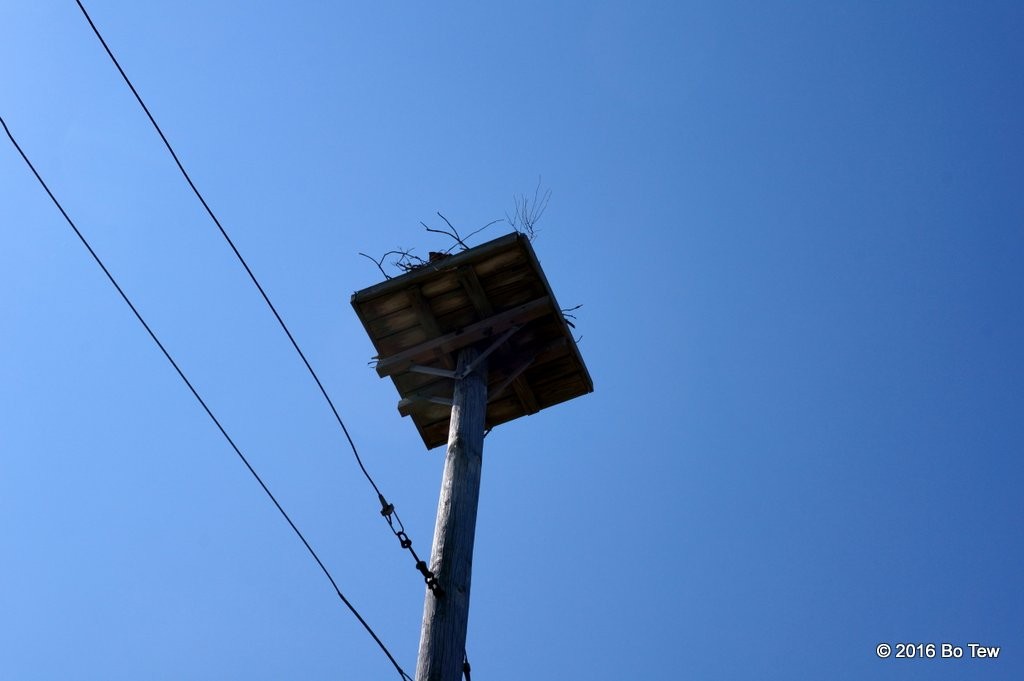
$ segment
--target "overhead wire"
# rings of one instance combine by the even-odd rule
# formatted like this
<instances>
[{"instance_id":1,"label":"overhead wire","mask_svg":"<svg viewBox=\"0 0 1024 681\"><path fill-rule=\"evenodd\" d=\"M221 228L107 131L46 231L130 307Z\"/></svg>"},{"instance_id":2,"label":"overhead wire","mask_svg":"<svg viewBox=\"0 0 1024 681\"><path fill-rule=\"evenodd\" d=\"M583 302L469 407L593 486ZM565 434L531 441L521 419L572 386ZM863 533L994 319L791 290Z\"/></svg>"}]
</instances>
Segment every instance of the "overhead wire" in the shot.
<instances>
[{"instance_id":1,"label":"overhead wire","mask_svg":"<svg viewBox=\"0 0 1024 681\"><path fill-rule=\"evenodd\" d=\"M343 431L352 449L361 470L376 492L380 495L380 490L364 465L349 432L322 383L281 316L244 258L189 175L169 141L142 98L114 55L80 0L75 0L99 41L135 97L171 155L180 172L220 232L256 287L324 396Z\"/></svg>"},{"instance_id":2,"label":"overhead wire","mask_svg":"<svg viewBox=\"0 0 1024 681\"><path fill-rule=\"evenodd\" d=\"M336 581L311 545L234 441L166 348L132 302L45 182L13 135L1 115L0 124L11 142L58 210L123 300L168 361L208 416L302 543L328 580L339 598L374 640L404 680L412 681L380 638L342 592Z\"/></svg>"},{"instance_id":3,"label":"overhead wire","mask_svg":"<svg viewBox=\"0 0 1024 681\"><path fill-rule=\"evenodd\" d=\"M150 110L117 59L81 1L75 0L92 30L151 123L189 186L221 234L257 289L317 386L345 437L361 471L377 495L381 508L380 512L387 522L392 532L398 539L403 549L409 549L411 544L400 517L393 504L389 503L364 464L352 437L328 392L287 325L252 270L186 170L183 164ZM423 576L428 586L432 585L433 574ZM418 570L421 561L412 553Z\"/></svg>"},{"instance_id":4,"label":"overhead wire","mask_svg":"<svg viewBox=\"0 0 1024 681\"><path fill-rule=\"evenodd\" d=\"M387 500L365 465L353 439L330 395L281 315L243 256L187 171L167 137L109 46L81 0L75 1L96 37L144 112L163 143L186 182L242 266L275 318L321 393L343 434L362 473L377 495L381 507L380 511L391 531L398 540L401 548L409 551L413 558L415 569L420 572L427 587L435 597L442 598L444 594L434 573L412 547L412 542L395 506Z\"/></svg>"}]
</instances>

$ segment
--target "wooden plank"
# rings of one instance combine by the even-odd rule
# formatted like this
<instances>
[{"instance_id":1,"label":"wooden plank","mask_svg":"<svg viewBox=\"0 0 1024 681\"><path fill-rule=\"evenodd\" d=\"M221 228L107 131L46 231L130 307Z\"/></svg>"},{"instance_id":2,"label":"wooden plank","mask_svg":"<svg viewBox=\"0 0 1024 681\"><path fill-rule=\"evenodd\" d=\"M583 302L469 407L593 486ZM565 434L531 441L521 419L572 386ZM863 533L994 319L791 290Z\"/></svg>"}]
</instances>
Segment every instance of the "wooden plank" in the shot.
<instances>
[{"instance_id":1,"label":"wooden plank","mask_svg":"<svg viewBox=\"0 0 1024 681\"><path fill-rule=\"evenodd\" d=\"M549 387L554 383L571 376L576 376L581 373L578 365L572 355L565 356L542 364L536 364L526 371L526 376L536 391L541 392Z\"/></svg>"},{"instance_id":2,"label":"wooden plank","mask_svg":"<svg viewBox=\"0 0 1024 681\"><path fill-rule=\"evenodd\" d=\"M419 285L414 285L405 290L409 300L410 306L415 313L425 333L427 339L440 337L443 333L440 325L426 301L424 294ZM442 355L439 359L443 368L451 370L455 369L455 364L449 355Z\"/></svg>"},{"instance_id":3,"label":"wooden plank","mask_svg":"<svg viewBox=\"0 0 1024 681\"><path fill-rule=\"evenodd\" d=\"M431 410L439 414L450 414L450 410L452 403L451 398L446 398L414 395L400 400L398 404L398 411L403 416L410 416L427 412L427 410Z\"/></svg>"},{"instance_id":4,"label":"wooden plank","mask_svg":"<svg viewBox=\"0 0 1024 681\"><path fill-rule=\"evenodd\" d=\"M416 316L420 324L430 337L435 337L442 335L442 332L431 309L426 302L424 295L419 286L410 286L405 292L407 298L411 309Z\"/></svg>"},{"instance_id":5,"label":"wooden plank","mask_svg":"<svg viewBox=\"0 0 1024 681\"><path fill-rule=\"evenodd\" d=\"M523 412L521 403L516 399L514 395L511 395L506 398L497 400L488 405L487 420L487 427L493 427L527 415Z\"/></svg>"},{"instance_id":6,"label":"wooden plank","mask_svg":"<svg viewBox=\"0 0 1024 681\"><path fill-rule=\"evenodd\" d=\"M557 335L563 335L569 338L573 338L572 331L560 311L561 309L531 245L527 239L521 244L528 259L536 271L544 290L551 299L553 306L558 312L555 316L561 332ZM570 353L575 357L581 373L582 379L588 388L587 392L593 392L593 383L576 343L572 342L569 346Z\"/></svg>"},{"instance_id":7,"label":"wooden plank","mask_svg":"<svg viewBox=\"0 0 1024 681\"><path fill-rule=\"evenodd\" d=\"M379 356L386 357L400 352L402 348L406 348L420 344L431 340L431 337L419 324L410 328L388 336L378 337L374 342Z\"/></svg>"},{"instance_id":8,"label":"wooden plank","mask_svg":"<svg viewBox=\"0 0 1024 681\"><path fill-rule=\"evenodd\" d=\"M412 390L408 390L401 393L401 397L425 396L432 397L443 397L450 398L453 393L454 383L451 379L434 379L433 381L422 385Z\"/></svg>"},{"instance_id":9,"label":"wooden plank","mask_svg":"<svg viewBox=\"0 0 1024 681\"><path fill-rule=\"evenodd\" d=\"M521 376L517 376L512 380L511 384L515 394L527 414L532 414L537 413L540 409L536 396L526 381Z\"/></svg>"},{"instance_id":10,"label":"wooden plank","mask_svg":"<svg viewBox=\"0 0 1024 681\"><path fill-rule=\"evenodd\" d=\"M382 377L389 376L404 371L413 363L429 364L430 360L470 345L493 335L499 334L514 326L518 326L553 312L550 306L550 298L544 296L471 325L460 331L452 332L438 338L425 341L405 350L381 359L376 366L377 374Z\"/></svg>"},{"instance_id":11,"label":"wooden plank","mask_svg":"<svg viewBox=\"0 0 1024 681\"><path fill-rule=\"evenodd\" d=\"M438 320L444 329L453 330L465 327L481 319L481 318L469 304L451 312L439 316Z\"/></svg>"},{"instance_id":12,"label":"wooden plank","mask_svg":"<svg viewBox=\"0 0 1024 681\"><path fill-rule=\"evenodd\" d=\"M353 303L359 318L363 321L364 325L369 321L375 320L402 309L407 306L404 296L392 294L360 303Z\"/></svg>"},{"instance_id":13,"label":"wooden plank","mask_svg":"<svg viewBox=\"0 0 1024 681\"><path fill-rule=\"evenodd\" d=\"M543 403L547 400L549 394L561 391L565 385L574 385L578 383L585 388L585 382L584 378L578 370L569 373L565 373L560 375L555 378L547 379L532 383L539 397L539 401ZM589 390L585 390L582 392L589 392Z\"/></svg>"},{"instance_id":14,"label":"wooden plank","mask_svg":"<svg viewBox=\"0 0 1024 681\"><path fill-rule=\"evenodd\" d=\"M451 379L458 378L454 370L414 364L406 370L411 373L419 373Z\"/></svg>"},{"instance_id":15,"label":"wooden plank","mask_svg":"<svg viewBox=\"0 0 1024 681\"><path fill-rule=\"evenodd\" d=\"M549 358L563 349L567 342L565 338L559 338L546 346L536 351L533 355L522 361L515 367L510 367L507 373L501 377L501 381L491 388L493 398L502 397L506 388L511 385L526 414L533 414L540 410L535 391L521 375L525 371L533 365L540 362L544 358Z\"/></svg>"},{"instance_id":16,"label":"wooden plank","mask_svg":"<svg viewBox=\"0 0 1024 681\"><path fill-rule=\"evenodd\" d=\"M527 258L523 249L514 247L497 252L487 257L482 258L472 264L473 267L479 276L487 276L493 273L512 266L520 262L526 262ZM526 241L524 237L521 241Z\"/></svg>"},{"instance_id":17,"label":"wooden plank","mask_svg":"<svg viewBox=\"0 0 1024 681\"><path fill-rule=\"evenodd\" d=\"M488 276L478 277L482 288L486 291L488 296L492 296L496 290L508 288L521 288L525 283L540 282L534 272L525 261L521 264L517 264L514 268L505 269Z\"/></svg>"},{"instance_id":18,"label":"wooden plank","mask_svg":"<svg viewBox=\"0 0 1024 681\"><path fill-rule=\"evenodd\" d=\"M444 315L463 308L471 307L471 304L466 295L465 291L460 287L430 298L429 303L431 309L436 317L440 317Z\"/></svg>"},{"instance_id":19,"label":"wooden plank","mask_svg":"<svg viewBox=\"0 0 1024 681\"><path fill-rule=\"evenodd\" d=\"M432 278L417 285L421 286L424 296L429 299L459 288L459 282L454 270L449 272L446 267L441 273L437 274Z\"/></svg>"},{"instance_id":20,"label":"wooden plank","mask_svg":"<svg viewBox=\"0 0 1024 681\"><path fill-rule=\"evenodd\" d=\"M425 445L430 449L446 444L449 427L449 420L447 417L442 420L418 428Z\"/></svg>"},{"instance_id":21,"label":"wooden plank","mask_svg":"<svg viewBox=\"0 0 1024 681\"><path fill-rule=\"evenodd\" d=\"M404 289L413 284L420 284L436 277L439 269L456 268L467 263L479 261L489 262L492 257L507 250L517 253L514 257L522 257L523 244L528 243L525 237L517 233L511 233L464 252L455 254L441 261L438 268L426 267L401 275L354 293L352 297L352 304L359 309L358 305L389 294L395 291Z\"/></svg>"},{"instance_id":22,"label":"wooden plank","mask_svg":"<svg viewBox=\"0 0 1024 681\"><path fill-rule=\"evenodd\" d=\"M475 270L465 267L459 270L460 281L477 310L483 316L489 316L493 314L494 308ZM519 399L525 412L529 414L539 411L537 400L527 381L520 376L522 369L512 376L510 380L514 392ZM499 355L499 359L506 359L510 353L505 352Z\"/></svg>"},{"instance_id":23,"label":"wooden plank","mask_svg":"<svg viewBox=\"0 0 1024 681\"><path fill-rule=\"evenodd\" d=\"M472 304L481 317L485 318L493 315L494 310L474 269L470 267L463 267L458 270L458 277L461 284Z\"/></svg>"},{"instance_id":24,"label":"wooden plank","mask_svg":"<svg viewBox=\"0 0 1024 681\"><path fill-rule=\"evenodd\" d=\"M450 394L452 384L450 380L413 372L407 372L390 376L400 396L405 396L414 392L420 392L435 384L443 385L447 387L448 393Z\"/></svg>"},{"instance_id":25,"label":"wooden plank","mask_svg":"<svg viewBox=\"0 0 1024 681\"><path fill-rule=\"evenodd\" d=\"M582 376L571 381L567 381L553 388L543 395L542 407L545 408L561 403L592 392L592 389Z\"/></svg>"},{"instance_id":26,"label":"wooden plank","mask_svg":"<svg viewBox=\"0 0 1024 681\"><path fill-rule=\"evenodd\" d=\"M370 320L364 320L364 327L372 340L383 336L387 336L413 327L420 322L415 312L407 305L398 310Z\"/></svg>"},{"instance_id":27,"label":"wooden plank","mask_svg":"<svg viewBox=\"0 0 1024 681\"><path fill-rule=\"evenodd\" d=\"M496 309L507 309L544 294L543 289L538 286L520 286L513 288L507 288L493 291L489 294L489 298Z\"/></svg>"}]
</instances>

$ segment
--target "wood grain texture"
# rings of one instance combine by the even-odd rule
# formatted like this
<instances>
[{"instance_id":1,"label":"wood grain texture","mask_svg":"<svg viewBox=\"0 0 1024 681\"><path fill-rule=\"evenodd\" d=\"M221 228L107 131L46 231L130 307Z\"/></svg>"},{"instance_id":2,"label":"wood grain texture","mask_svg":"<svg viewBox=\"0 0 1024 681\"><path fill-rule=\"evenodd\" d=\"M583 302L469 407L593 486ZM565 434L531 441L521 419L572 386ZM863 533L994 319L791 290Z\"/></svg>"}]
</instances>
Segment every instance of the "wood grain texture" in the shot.
<instances>
[{"instance_id":1,"label":"wood grain texture","mask_svg":"<svg viewBox=\"0 0 1024 681\"><path fill-rule=\"evenodd\" d=\"M497 338L514 325L519 329L488 357L490 390L496 397L487 407L486 428L537 412L555 404L593 391L592 382L578 348L528 239L520 234L509 234L468 250L442 258L353 294L351 302L376 351L377 374L392 379L402 403L400 413L411 418L428 449L444 445L449 431L448 414L433 398L450 398L454 392L451 380L409 370L413 365L449 370L455 366L459 349Z\"/></svg>"},{"instance_id":2,"label":"wood grain texture","mask_svg":"<svg viewBox=\"0 0 1024 681\"><path fill-rule=\"evenodd\" d=\"M450 422L447 451L442 479L430 566L444 592L439 598L428 589L426 593L416 676L417 681L459 681L464 657L470 598L472 562L480 485L487 395L486 359L464 378L456 382ZM476 348L468 347L459 351L458 369L471 365L480 355Z\"/></svg>"}]
</instances>

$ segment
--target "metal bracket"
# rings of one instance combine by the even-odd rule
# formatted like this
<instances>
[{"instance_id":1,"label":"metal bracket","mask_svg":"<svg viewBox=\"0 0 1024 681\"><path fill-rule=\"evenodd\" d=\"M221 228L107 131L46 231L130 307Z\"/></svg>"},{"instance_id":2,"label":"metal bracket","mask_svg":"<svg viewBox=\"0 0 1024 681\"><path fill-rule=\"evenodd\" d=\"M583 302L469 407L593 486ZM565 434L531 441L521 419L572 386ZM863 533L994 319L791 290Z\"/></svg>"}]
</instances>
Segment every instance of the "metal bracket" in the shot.
<instances>
[{"instance_id":1,"label":"metal bracket","mask_svg":"<svg viewBox=\"0 0 1024 681\"><path fill-rule=\"evenodd\" d=\"M566 341L563 337L553 342L548 344L539 350L522 362L512 370L506 378L495 390L490 393L488 400L489 403L501 396L506 389L527 369L542 355L552 350L566 345Z\"/></svg>"},{"instance_id":2,"label":"metal bracket","mask_svg":"<svg viewBox=\"0 0 1024 681\"><path fill-rule=\"evenodd\" d=\"M511 327L506 331L497 339L472 362L464 367L459 371L455 372L454 378L459 379L464 378L472 372L478 364L492 353L512 336L523 327L519 325Z\"/></svg>"},{"instance_id":3,"label":"metal bracket","mask_svg":"<svg viewBox=\"0 0 1024 681\"><path fill-rule=\"evenodd\" d=\"M465 366L461 371L457 371L415 364L408 367L407 371L412 372L443 377L458 380L463 379L473 371L480 362L492 353L518 331L523 327L520 325L510 327L499 337L471 363Z\"/></svg>"},{"instance_id":4,"label":"metal bracket","mask_svg":"<svg viewBox=\"0 0 1024 681\"><path fill-rule=\"evenodd\" d=\"M408 368L408 371L418 373L430 375L434 375L452 379L459 378L456 371L452 370L420 365L413 365Z\"/></svg>"},{"instance_id":5,"label":"metal bracket","mask_svg":"<svg viewBox=\"0 0 1024 681\"><path fill-rule=\"evenodd\" d=\"M430 396L415 395L401 399L398 403L398 411L403 416L408 416L413 415L415 404L434 404L448 407L452 407L452 400L447 398Z\"/></svg>"}]
</instances>

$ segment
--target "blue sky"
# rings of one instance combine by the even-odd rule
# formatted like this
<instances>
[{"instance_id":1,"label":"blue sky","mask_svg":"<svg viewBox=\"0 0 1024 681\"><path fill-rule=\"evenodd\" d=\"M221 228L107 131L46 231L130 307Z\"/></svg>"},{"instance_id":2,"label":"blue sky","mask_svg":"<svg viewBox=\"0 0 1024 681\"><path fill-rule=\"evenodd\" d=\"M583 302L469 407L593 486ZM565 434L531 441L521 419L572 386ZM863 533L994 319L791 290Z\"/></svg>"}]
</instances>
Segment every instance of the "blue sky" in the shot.
<instances>
[{"instance_id":1,"label":"blue sky","mask_svg":"<svg viewBox=\"0 0 1024 681\"><path fill-rule=\"evenodd\" d=\"M348 303L351 292L377 282L381 274L359 254L413 246L421 255L449 244L421 228L439 210L466 232L502 216L541 180L553 193L535 248L562 306L582 304L577 327L596 393L496 429L486 441L468 648L475 678L698 679L1020 679L1024 559L1022 446L1024 191L1024 11L1018 3L290 3L132 3L95 0L86 5L196 181L321 374L375 477L399 510L421 555L429 552L443 452L425 452L412 425L397 414L395 390L366 364L374 352ZM380 679L397 677L108 284L8 143L0 143L0 383L0 584L0 677L15 679ZM57 196L329 566L343 590L412 674L422 611L423 583L378 514L376 501L310 378L178 172L73 2L6 3L0 9L0 112ZM1002 646L998 660L879 660L879 642Z\"/></svg>"}]
</instances>

